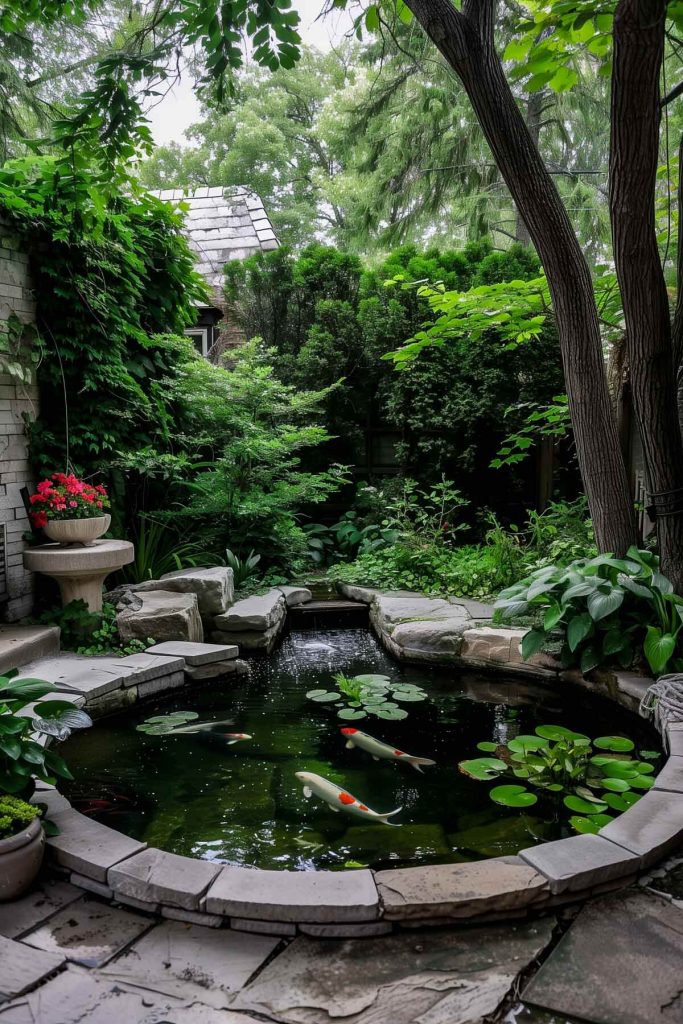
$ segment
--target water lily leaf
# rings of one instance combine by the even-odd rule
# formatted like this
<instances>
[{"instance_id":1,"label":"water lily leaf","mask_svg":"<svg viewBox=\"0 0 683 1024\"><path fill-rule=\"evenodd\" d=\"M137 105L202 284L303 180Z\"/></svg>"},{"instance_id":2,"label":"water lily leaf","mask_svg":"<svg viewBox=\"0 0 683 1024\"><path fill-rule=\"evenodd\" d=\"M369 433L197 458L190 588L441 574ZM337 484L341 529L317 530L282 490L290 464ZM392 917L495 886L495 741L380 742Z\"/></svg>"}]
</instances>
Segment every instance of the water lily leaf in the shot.
<instances>
[{"instance_id":1,"label":"water lily leaf","mask_svg":"<svg viewBox=\"0 0 683 1024\"><path fill-rule=\"evenodd\" d=\"M391 684L391 680L388 676L381 674L363 674L353 677L353 681L365 685L374 686L378 684L387 686Z\"/></svg>"},{"instance_id":2,"label":"water lily leaf","mask_svg":"<svg viewBox=\"0 0 683 1024\"><path fill-rule=\"evenodd\" d=\"M367 712L361 709L345 708L338 712L338 717L347 720L358 720L367 717Z\"/></svg>"},{"instance_id":3,"label":"water lily leaf","mask_svg":"<svg viewBox=\"0 0 683 1024\"><path fill-rule=\"evenodd\" d=\"M306 692L306 696L317 702L330 702L338 700L341 696L338 692L332 691L315 690Z\"/></svg>"},{"instance_id":4,"label":"water lily leaf","mask_svg":"<svg viewBox=\"0 0 683 1024\"><path fill-rule=\"evenodd\" d=\"M491 741L483 741L477 744L477 749L486 752L495 752L498 748L499 744Z\"/></svg>"},{"instance_id":5,"label":"water lily leaf","mask_svg":"<svg viewBox=\"0 0 683 1024\"><path fill-rule=\"evenodd\" d=\"M460 771L469 776L477 780L486 781L497 778L499 774L508 768L504 761L494 758L477 758L461 761L458 766Z\"/></svg>"},{"instance_id":6,"label":"water lily leaf","mask_svg":"<svg viewBox=\"0 0 683 1024\"><path fill-rule=\"evenodd\" d=\"M395 692L391 695L398 701L403 702L417 702L425 700L427 697L426 693L417 691L413 692L403 692L399 693Z\"/></svg>"},{"instance_id":7,"label":"water lily leaf","mask_svg":"<svg viewBox=\"0 0 683 1024\"><path fill-rule=\"evenodd\" d=\"M632 794L627 793L620 794L608 792L604 794L604 799L607 805L612 809L621 812L627 810L629 805L626 801L626 797Z\"/></svg>"},{"instance_id":8,"label":"water lily leaf","mask_svg":"<svg viewBox=\"0 0 683 1024\"><path fill-rule=\"evenodd\" d=\"M628 809L632 806L642 798L642 794L630 792L627 792L622 795L622 799Z\"/></svg>"},{"instance_id":9,"label":"water lily leaf","mask_svg":"<svg viewBox=\"0 0 683 1024\"><path fill-rule=\"evenodd\" d=\"M630 782L624 779L618 778L604 778L600 784L602 788L607 789L613 792L624 793L630 789Z\"/></svg>"},{"instance_id":10,"label":"water lily leaf","mask_svg":"<svg viewBox=\"0 0 683 1024\"><path fill-rule=\"evenodd\" d=\"M597 738L593 741L593 745L598 749L624 753L632 751L635 745L630 739L620 736L603 736Z\"/></svg>"},{"instance_id":11,"label":"water lily leaf","mask_svg":"<svg viewBox=\"0 0 683 1024\"><path fill-rule=\"evenodd\" d=\"M581 834L597 834L602 826L596 822L587 817L577 816L573 816L569 818L570 824L575 831Z\"/></svg>"},{"instance_id":12,"label":"water lily leaf","mask_svg":"<svg viewBox=\"0 0 683 1024\"><path fill-rule=\"evenodd\" d=\"M640 775L648 775L654 773L654 766L648 762L642 761L637 761L632 763Z\"/></svg>"},{"instance_id":13,"label":"water lily leaf","mask_svg":"<svg viewBox=\"0 0 683 1024\"><path fill-rule=\"evenodd\" d=\"M542 725L535 728L536 735L545 739L558 742L564 740L580 735L562 726L550 725Z\"/></svg>"},{"instance_id":14,"label":"water lily leaf","mask_svg":"<svg viewBox=\"0 0 683 1024\"><path fill-rule=\"evenodd\" d=\"M650 790L654 785L655 779L648 775L637 775L636 777L628 780L631 788L638 790Z\"/></svg>"},{"instance_id":15,"label":"water lily leaf","mask_svg":"<svg viewBox=\"0 0 683 1024\"><path fill-rule=\"evenodd\" d=\"M610 763L602 766L602 772L605 777L622 778L627 780L635 778L639 774L633 762L627 761L621 761L615 760Z\"/></svg>"},{"instance_id":16,"label":"water lily leaf","mask_svg":"<svg viewBox=\"0 0 683 1024\"><path fill-rule=\"evenodd\" d=\"M408 717L408 712L400 708L388 708L385 706L373 711L377 718L378 717L387 720L401 720Z\"/></svg>"},{"instance_id":17,"label":"water lily leaf","mask_svg":"<svg viewBox=\"0 0 683 1024\"><path fill-rule=\"evenodd\" d=\"M548 746L547 740L543 739L542 737L530 735L520 735L508 741L507 745L508 749L518 754L523 754L528 751L533 751L545 748Z\"/></svg>"},{"instance_id":18,"label":"water lily leaf","mask_svg":"<svg viewBox=\"0 0 683 1024\"><path fill-rule=\"evenodd\" d=\"M600 802L594 803L576 796L570 795L564 798L564 805L569 809L577 812L583 815L592 815L606 809L607 805L605 802Z\"/></svg>"},{"instance_id":19,"label":"water lily leaf","mask_svg":"<svg viewBox=\"0 0 683 1024\"><path fill-rule=\"evenodd\" d=\"M604 802L602 797L597 797L588 789L582 786L575 787L576 794L585 800L595 803L600 803Z\"/></svg>"},{"instance_id":20,"label":"water lily leaf","mask_svg":"<svg viewBox=\"0 0 683 1024\"><path fill-rule=\"evenodd\" d=\"M613 816L605 813L599 813L595 814L592 814L589 816L591 821L598 825L601 828L608 824L615 819Z\"/></svg>"},{"instance_id":21,"label":"water lily leaf","mask_svg":"<svg viewBox=\"0 0 683 1024\"><path fill-rule=\"evenodd\" d=\"M489 795L492 800L500 805L515 808L531 806L536 803L538 798L535 794L531 793L522 786L513 784L511 785L504 785L495 787L490 791Z\"/></svg>"},{"instance_id":22,"label":"water lily leaf","mask_svg":"<svg viewBox=\"0 0 683 1024\"><path fill-rule=\"evenodd\" d=\"M639 756L644 759L649 760L656 760L661 757L661 753L657 751L647 750L639 750Z\"/></svg>"}]
</instances>

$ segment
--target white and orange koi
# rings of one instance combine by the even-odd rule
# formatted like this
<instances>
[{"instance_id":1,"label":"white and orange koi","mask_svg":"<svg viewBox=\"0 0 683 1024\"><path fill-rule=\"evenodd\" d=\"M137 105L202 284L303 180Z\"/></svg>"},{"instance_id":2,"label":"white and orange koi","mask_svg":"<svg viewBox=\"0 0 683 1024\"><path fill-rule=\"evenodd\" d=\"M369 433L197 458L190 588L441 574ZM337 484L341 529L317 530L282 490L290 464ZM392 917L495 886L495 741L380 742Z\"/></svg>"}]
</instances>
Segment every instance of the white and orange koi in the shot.
<instances>
[{"instance_id":1,"label":"white and orange koi","mask_svg":"<svg viewBox=\"0 0 683 1024\"><path fill-rule=\"evenodd\" d=\"M341 728L341 733L347 738L346 747L350 749L356 747L366 751L376 760L383 759L395 760L409 764L422 774L422 765L428 766L435 765L435 760L414 756L380 741L357 729L349 727Z\"/></svg>"},{"instance_id":2,"label":"white and orange koi","mask_svg":"<svg viewBox=\"0 0 683 1024\"><path fill-rule=\"evenodd\" d=\"M304 784L303 794L307 799L315 795L326 803L335 813L340 811L367 819L371 819L388 825L399 826L400 823L391 822L387 820L401 811L401 807L389 812L381 814L371 809L349 793L317 774L302 771L295 773L297 779Z\"/></svg>"}]
</instances>

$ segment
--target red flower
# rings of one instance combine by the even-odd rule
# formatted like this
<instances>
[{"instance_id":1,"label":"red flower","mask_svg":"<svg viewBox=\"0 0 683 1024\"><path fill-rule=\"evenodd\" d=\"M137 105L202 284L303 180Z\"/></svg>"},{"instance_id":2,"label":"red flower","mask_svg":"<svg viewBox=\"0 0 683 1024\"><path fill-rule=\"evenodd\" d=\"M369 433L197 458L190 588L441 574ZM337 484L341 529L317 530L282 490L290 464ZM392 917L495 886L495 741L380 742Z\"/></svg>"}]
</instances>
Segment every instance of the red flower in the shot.
<instances>
[{"instance_id":1,"label":"red flower","mask_svg":"<svg viewBox=\"0 0 683 1024\"><path fill-rule=\"evenodd\" d=\"M46 513L43 511L36 512L31 512L31 519L33 524L36 528L40 528L44 527L47 523L48 519Z\"/></svg>"}]
</instances>

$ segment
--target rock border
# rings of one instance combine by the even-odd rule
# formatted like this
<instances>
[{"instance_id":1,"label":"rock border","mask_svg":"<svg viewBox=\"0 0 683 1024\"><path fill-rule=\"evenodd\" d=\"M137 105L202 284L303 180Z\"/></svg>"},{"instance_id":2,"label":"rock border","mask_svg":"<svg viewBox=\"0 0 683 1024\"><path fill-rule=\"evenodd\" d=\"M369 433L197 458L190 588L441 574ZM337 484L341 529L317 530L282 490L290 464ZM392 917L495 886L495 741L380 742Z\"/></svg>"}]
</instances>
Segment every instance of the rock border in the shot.
<instances>
[{"instance_id":1,"label":"rock border","mask_svg":"<svg viewBox=\"0 0 683 1024\"><path fill-rule=\"evenodd\" d=\"M296 872L218 865L151 848L76 812L56 789L39 783L33 800L46 803L61 835L47 839L50 855L59 870L68 873L72 884L117 902L183 922L282 936L305 934L335 938L374 936L396 929L519 918L631 884L641 872L675 850L683 840L683 723L669 726L665 744L671 753L652 787L639 802L595 835L581 835L524 849L516 856L504 856L483 861L382 870ZM606 696L634 712L651 680L628 673L603 673L589 680L574 672L563 672L553 660L539 655L528 664L523 662L518 648L523 630L495 629L487 624L491 614L477 602L436 601L404 592L386 594L366 588L346 587L346 596L370 605L370 622L387 650L405 663L455 665L463 668L517 673L544 683L569 682ZM197 680L200 669L210 677L211 664L240 666L234 647L176 642L120 661L122 671L75 699L97 716L126 708L132 702ZM401 615L402 601L407 608L419 614Z\"/></svg>"}]
</instances>

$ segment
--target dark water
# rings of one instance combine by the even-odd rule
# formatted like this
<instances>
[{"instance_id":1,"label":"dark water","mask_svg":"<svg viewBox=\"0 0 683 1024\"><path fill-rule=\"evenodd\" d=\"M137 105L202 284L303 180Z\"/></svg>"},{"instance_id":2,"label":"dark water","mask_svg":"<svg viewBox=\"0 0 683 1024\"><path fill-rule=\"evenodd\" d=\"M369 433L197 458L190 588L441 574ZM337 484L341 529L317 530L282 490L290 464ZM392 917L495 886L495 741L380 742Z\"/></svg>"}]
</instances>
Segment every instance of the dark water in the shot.
<instances>
[{"instance_id":1,"label":"dark water","mask_svg":"<svg viewBox=\"0 0 683 1024\"><path fill-rule=\"evenodd\" d=\"M101 722L90 730L73 736L62 750L77 780L69 786L72 799L81 810L119 830L168 851L227 863L295 869L343 867L349 861L378 867L477 859L511 853L535 842L563 835L550 806L534 805L532 815L499 808L488 799L489 784L476 782L457 772L457 761L477 755L476 743L481 740L505 741L542 723L561 724L596 736L617 731L652 747L654 738L611 704L579 694L572 688L554 690L522 681L400 666L389 659L368 630L293 631L271 657L251 660L252 678L200 687ZM377 672L425 687L430 695L426 702L406 704L408 719L392 722L371 717L351 724L337 719L335 706L316 703L304 697L308 689L331 686L334 671L349 675ZM201 721L231 719L230 731L250 733L254 739L227 746L215 737L143 735L134 726L152 715L177 709L198 711ZM310 771L330 779L380 813L402 806L397 829L335 812L316 798L306 801L295 771ZM362 750L347 750L339 728L350 724L409 753L435 759L437 764L420 774L407 764L374 760Z\"/></svg>"}]
</instances>

